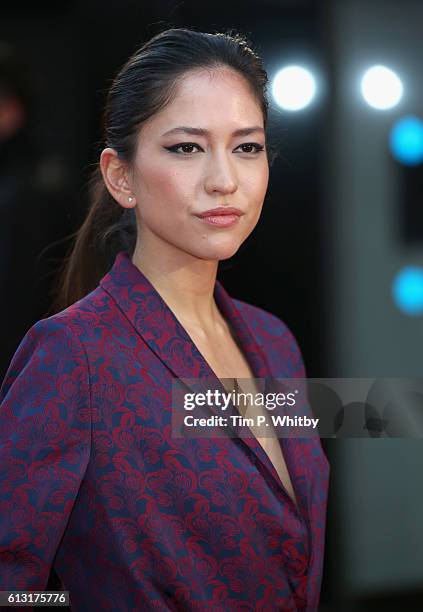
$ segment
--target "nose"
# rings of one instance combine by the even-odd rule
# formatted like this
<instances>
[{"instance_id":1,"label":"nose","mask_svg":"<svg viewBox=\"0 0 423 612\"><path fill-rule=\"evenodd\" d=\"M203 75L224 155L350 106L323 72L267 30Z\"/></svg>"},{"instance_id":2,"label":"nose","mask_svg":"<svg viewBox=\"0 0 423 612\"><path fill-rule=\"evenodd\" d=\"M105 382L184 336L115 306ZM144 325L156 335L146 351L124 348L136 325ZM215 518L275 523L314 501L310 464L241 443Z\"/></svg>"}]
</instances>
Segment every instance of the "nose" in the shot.
<instances>
[{"instance_id":1,"label":"nose","mask_svg":"<svg viewBox=\"0 0 423 612\"><path fill-rule=\"evenodd\" d=\"M216 191L225 194L234 192L237 188L237 178L235 170L226 154L222 152L219 156L219 154L213 155L207 166L205 181L205 188L207 192L211 194Z\"/></svg>"}]
</instances>

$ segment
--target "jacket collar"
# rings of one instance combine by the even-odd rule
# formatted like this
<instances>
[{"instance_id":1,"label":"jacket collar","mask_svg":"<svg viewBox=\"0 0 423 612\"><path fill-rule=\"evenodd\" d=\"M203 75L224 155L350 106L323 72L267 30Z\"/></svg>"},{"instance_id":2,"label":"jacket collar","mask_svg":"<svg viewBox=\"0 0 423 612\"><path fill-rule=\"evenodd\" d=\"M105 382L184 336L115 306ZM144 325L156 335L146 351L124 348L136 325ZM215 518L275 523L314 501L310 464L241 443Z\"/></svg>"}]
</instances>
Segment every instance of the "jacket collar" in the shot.
<instances>
[{"instance_id":1,"label":"jacket collar","mask_svg":"<svg viewBox=\"0 0 423 612\"><path fill-rule=\"evenodd\" d=\"M153 285L133 262L127 252L120 250L110 271L98 283L110 294L137 331L166 366L179 378L192 378L215 377L214 373L182 325ZM270 375L269 365L263 353L255 340L253 332L232 299L219 281L215 281L214 297L219 310L233 328L241 348L252 369L254 376L258 378Z\"/></svg>"}]
</instances>

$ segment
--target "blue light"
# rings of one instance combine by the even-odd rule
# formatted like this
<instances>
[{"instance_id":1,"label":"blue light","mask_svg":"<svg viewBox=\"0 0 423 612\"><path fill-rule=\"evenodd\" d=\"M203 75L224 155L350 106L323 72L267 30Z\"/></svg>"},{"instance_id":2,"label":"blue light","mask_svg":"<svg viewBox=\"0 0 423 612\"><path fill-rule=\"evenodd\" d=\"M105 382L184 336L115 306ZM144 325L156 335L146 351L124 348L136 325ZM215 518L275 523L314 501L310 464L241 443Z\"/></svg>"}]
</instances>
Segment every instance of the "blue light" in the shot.
<instances>
[{"instance_id":1,"label":"blue light","mask_svg":"<svg viewBox=\"0 0 423 612\"><path fill-rule=\"evenodd\" d=\"M419 165L423 160L423 121L417 117L409 115L396 121L391 130L390 137L390 148L393 155L397 160L406 165Z\"/></svg>"},{"instance_id":2,"label":"blue light","mask_svg":"<svg viewBox=\"0 0 423 612\"><path fill-rule=\"evenodd\" d=\"M392 295L397 307L406 314L413 316L423 314L423 268L416 266L407 266L395 275L392 286Z\"/></svg>"}]
</instances>

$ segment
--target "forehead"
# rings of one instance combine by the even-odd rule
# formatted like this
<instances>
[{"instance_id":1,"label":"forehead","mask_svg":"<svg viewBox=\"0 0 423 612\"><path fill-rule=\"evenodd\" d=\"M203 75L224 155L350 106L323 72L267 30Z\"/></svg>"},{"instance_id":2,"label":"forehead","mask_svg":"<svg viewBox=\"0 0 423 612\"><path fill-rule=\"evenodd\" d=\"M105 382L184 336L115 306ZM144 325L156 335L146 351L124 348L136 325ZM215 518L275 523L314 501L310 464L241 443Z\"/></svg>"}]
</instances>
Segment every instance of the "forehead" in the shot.
<instances>
[{"instance_id":1,"label":"forehead","mask_svg":"<svg viewBox=\"0 0 423 612\"><path fill-rule=\"evenodd\" d=\"M218 69L197 71L189 73L182 77L176 88L173 98L165 108L151 118L144 126L146 132L159 135L178 125L188 125L207 129L212 133L222 133L231 132L238 128L253 125L263 126L263 117L261 108L248 83L241 75L230 69L220 68Z\"/></svg>"}]
</instances>

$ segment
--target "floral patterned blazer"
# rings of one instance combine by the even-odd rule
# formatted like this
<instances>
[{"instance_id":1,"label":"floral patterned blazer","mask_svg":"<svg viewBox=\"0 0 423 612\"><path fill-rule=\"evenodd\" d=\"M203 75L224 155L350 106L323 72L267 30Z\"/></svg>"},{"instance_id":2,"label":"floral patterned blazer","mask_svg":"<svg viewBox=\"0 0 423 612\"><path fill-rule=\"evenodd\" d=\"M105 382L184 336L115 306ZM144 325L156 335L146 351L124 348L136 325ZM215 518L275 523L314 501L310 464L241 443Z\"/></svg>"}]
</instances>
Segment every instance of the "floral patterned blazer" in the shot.
<instances>
[{"instance_id":1,"label":"floral patterned blazer","mask_svg":"<svg viewBox=\"0 0 423 612\"><path fill-rule=\"evenodd\" d=\"M172 311L125 251L119 252L112 267L92 292L61 312L36 322L27 332L14 355L0 389L0 590L44 590L53 566L70 595L71 610L150 611L317 611L322 575L329 466L318 438L279 438L299 506L291 500L266 452L255 438L177 438L171 435L171 379L213 377L214 373ZM217 305L237 335L237 339L256 377L305 377L303 362L294 336L279 318L260 308L230 297L217 279L214 294Z\"/></svg>"}]
</instances>

